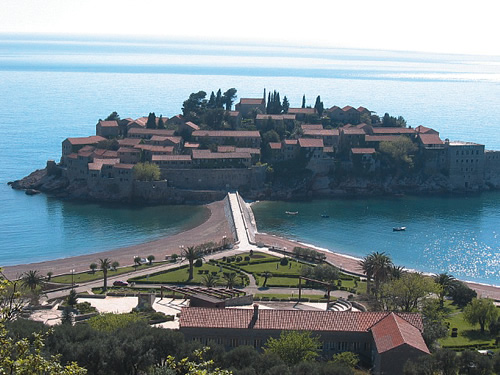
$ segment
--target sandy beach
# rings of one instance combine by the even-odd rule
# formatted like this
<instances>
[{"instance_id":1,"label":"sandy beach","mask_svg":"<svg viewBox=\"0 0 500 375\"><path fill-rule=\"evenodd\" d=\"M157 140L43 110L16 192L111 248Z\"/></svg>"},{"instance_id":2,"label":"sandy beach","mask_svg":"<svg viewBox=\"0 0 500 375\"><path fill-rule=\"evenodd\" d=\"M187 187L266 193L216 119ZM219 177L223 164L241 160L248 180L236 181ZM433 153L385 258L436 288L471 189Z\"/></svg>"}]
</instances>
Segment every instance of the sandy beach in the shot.
<instances>
[{"instance_id":1,"label":"sandy beach","mask_svg":"<svg viewBox=\"0 0 500 375\"><path fill-rule=\"evenodd\" d=\"M108 258L112 261L117 261L123 266L133 264L133 260L136 255L145 258L149 255L154 255L157 261L164 260L166 255L170 255L175 253L180 254L179 246L193 246L212 241L215 242L221 241L224 236L228 238L232 237L230 226L224 211L224 201L219 201L208 204L204 207L209 211L207 220L200 225L196 227L175 235L161 238L156 240L137 245L119 248L108 251L48 261L4 267L3 272L8 279L17 279L23 273L29 270L38 270L40 274L45 275L50 271L55 275L68 273L73 269L77 272L88 271L91 263L98 263L99 258Z\"/></svg>"},{"instance_id":2,"label":"sandy beach","mask_svg":"<svg viewBox=\"0 0 500 375\"><path fill-rule=\"evenodd\" d=\"M207 220L199 226L175 235L137 245L120 248L104 252L36 263L4 267L4 274L11 279L17 278L24 272L31 270L37 270L43 275L50 271L56 274L68 274L72 268L76 272L87 271L91 263L98 262L99 258L109 258L113 261L118 261L122 266L132 264L135 256L147 257L149 255L154 255L156 260L163 260L165 256L180 252L179 246L192 246L211 241L217 242L221 241L223 237L232 238L232 234L229 221L224 212L224 201L217 201L204 206L210 211ZM328 260L343 270L357 274L362 274L358 258L321 249L315 249L325 253ZM296 246L315 248L308 245L273 235L262 233L256 233L255 239L257 243L263 243L268 246L284 248L290 251ZM468 282L469 286L477 291L478 295L500 301L500 287Z\"/></svg>"}]
</instances>

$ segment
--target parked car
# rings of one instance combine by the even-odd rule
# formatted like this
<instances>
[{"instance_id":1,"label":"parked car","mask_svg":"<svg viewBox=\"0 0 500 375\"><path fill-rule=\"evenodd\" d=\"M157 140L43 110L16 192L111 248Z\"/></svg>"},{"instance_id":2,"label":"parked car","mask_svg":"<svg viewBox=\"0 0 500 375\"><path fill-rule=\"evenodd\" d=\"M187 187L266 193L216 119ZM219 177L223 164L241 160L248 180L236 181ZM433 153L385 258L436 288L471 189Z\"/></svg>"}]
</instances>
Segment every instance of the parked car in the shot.
<instances>
[{"instance_id":1,"label":"parked car","mask_svg":"<svg viewBox=\"0 0 500 375\"><path fill-rule=\"evenodd\" d=\"M130 285L127 283L129 282L118 280L113 282L113 286L126 286Z\"/></svg>"}]
</instances>

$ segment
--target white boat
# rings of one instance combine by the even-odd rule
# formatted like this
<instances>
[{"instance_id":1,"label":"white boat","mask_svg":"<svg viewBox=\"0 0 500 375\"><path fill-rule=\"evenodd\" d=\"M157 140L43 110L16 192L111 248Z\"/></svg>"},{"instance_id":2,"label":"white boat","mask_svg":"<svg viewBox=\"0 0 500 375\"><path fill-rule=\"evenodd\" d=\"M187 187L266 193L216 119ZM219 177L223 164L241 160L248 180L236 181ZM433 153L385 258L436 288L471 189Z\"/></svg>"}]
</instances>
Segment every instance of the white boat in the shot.
<instances>
[{"instance_id":1,"label":"white boat","mask_svg":"<svg viewBox=\"0 0 500 375\"><path fill-rule=\"evenodd\" d=\"M298 213L298 211L285 211L286 214L291 215L297 215Z\"/></svg>"},{"instance_id":2,"label":"white boat","mask_svg":"<svg viewBox=\"0 0 500 375\"><path fill-rule=\"evenodd\" d=\"M406 229L406 227L404 226L400 226L402 227L393 227L393 231L405 231Z\"/></svg>"}]
</instances>

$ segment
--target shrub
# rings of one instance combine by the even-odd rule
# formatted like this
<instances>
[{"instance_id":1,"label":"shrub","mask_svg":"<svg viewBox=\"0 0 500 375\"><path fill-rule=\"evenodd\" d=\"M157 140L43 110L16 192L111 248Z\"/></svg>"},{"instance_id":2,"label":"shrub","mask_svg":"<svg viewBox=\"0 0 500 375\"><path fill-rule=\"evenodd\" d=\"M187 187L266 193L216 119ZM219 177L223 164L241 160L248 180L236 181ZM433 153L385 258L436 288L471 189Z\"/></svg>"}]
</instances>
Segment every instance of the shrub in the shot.
<instances>
[{"instance_id":1,"label":"shrub","mask_svg":"<svg viewBox=\"0 0 500 375\"><path fill-rule=\"evenodd\" d=\"M242 261L242 257L241 256L237 256L236 258L236 262L241 262Z\"/></svg>"},{"instance_id":2,"label":"shrub","mask_svg":"<svg viewBox=\"0 0 500 375\"><path fill-rule=\"evenodd\" d=\"M250 256L245 256L244 259L245 261L249 262L250 260Z\"/></svg>"},{"instance_id":3,"label":"shrub","mask_svg":"<svg viewBox=\"0 0 500 375\"><path fill-rule=\"evenodd\" d=\"M225 262L227 261L227 257L225 256L223 256L222 261Z\"/></svg>"},{"instance_id":4,"label":"shrub","mask_svg":"<svg viewBox=\"0 0 500 375\"><path fill-rule=\"evenodd\" d=\"M280 264L282 266L287 266L289 262L288 258L284 257L282 259L281 257Z\"/></svg>"},{"instance_id":5,"label":"shrub","mask_svg":"<svg viewBox=\"0 0 500 375\"><path fill-rule=\"evenodd\" d=\"M194 262L194 266L197 267L201 267L203 264L203 262L201 258L199 258Z\"/></svg>"}]
</instances>

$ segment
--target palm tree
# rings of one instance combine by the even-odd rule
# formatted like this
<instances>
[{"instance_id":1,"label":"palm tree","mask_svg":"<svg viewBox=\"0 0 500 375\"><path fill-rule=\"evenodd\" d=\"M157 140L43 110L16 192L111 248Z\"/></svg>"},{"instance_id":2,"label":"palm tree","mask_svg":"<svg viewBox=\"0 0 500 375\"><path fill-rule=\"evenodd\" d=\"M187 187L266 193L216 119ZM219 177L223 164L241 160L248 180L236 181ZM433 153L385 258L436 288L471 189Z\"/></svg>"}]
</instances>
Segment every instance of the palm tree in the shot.
<instances>
[{"instance_id":1,"label":"palm tree","mask_svg":"<svg viewBox=\"0 0 500 375\"><path fill-rule=\"evenodd\" d=\"M453 276L446 273L443 273L439 274L434 277L434 281L441 286L441 289L439 293L440 307L443 308L444 304L444 297L451 292L456 284L456 280Z\"/></svg>"},{"instance_id":2,"label":"palm tree","mask_svg":"<svg viewBox=\"0 0 500 375\"><path fill-rule=\"evenodd\" d=\"M104 279L103 286L103 291L106 291L107 289L107 274L108 270L111 266L111 261L107 258L103 258L105 259L99 259L99 268L102 270Z\"/></svg>"},{"instance_id":3,"label":"palm tree","mask_svg":"<svg viewBox=\"0 0 500 375\"><path fill-rule=\"evenodd\" d=\"M134 265L136 271L138 269L136 268L142 264L141 258L139 256L135 256L137 257L134 257Z\"/></svg>"},{"instance_id":4,"label":"palm tree","mask_svg":"<svg viewBox=\"0 0 500 375\"><path fill-rule=\"evenodd\" d=\"M95 272L98 267L96 263L91 263L89 267L91 270L93 275L94 273L95 275Z\"/></svg>"},{"instance_id":5,"label":"palm tree","mask_svg":"<svg viewBox=\"0 0 500 375\"><path fill-rule=\"evenodd\" d=\"M113 261L111 265L112 270L115 271L116 271L119 266L120 265L118 261Z\"/></svg>"},{"instance_id":6,"label":"palm tree","mask_svg":"<svg viewBox=\"0 0 500 375\"><path fill-rule=\"evenodd\" d=\"M149 263L149 265L152 265L154 260L155 260L155 256L153 255L149 255L148 254L147 259Z\"/></svg>"},{"instance_id":7,"label":"palm tree","mask_svg":"<svg viewBox=\"0 0 500 375\"><path fill-rule=\"evenodd\" d=\"M266 287L266 286L268 279L269 278L273 277L272 273L268 271L266 271L261 274L261 277L264 277L264 281L262 287Z\"/></svg>"},{"instance_id":8,"label":"palm tree","mask_svg":"<svg viewBox=\"0 0 500 375\"><path fill-rule=\"evenodd\" d=\"M228 289L232 289L235 283L236 279L236 273L232 272L233 273L224 273L223 277L226 282L226 285Z\"/></svg>"},{"instance_id":9,"label":"palm tree","mask_svg":"<svg viewBox=\"0 0 500 375\"><path fill-rule=\"evenodd\" d=\"M370 279L373 279L375 283L374 293L377 297L379 295L380 285L388 279L391 272L393 265L391 258L383 252L381 253L375 252L364 257L362 261L360 261L360 265L367 277L367 285L369 291L369 283Z\"/></svg>"},{"instance_id":10,"label":"palm tree","mask_svg":"<svg viewBox=\"0 0 500 375\"><path fill-rule=\"evenodd\" d=\"M397 266L393 265L390 269L390 279L393 280L397 280L401 278L401 277L406 271L404 266Z\"/></svg>"},{"instance_id":11,"label":"palm tree","mask_svg":"<svg viewBox=\"0 0 500 375\"><path fill-rule=\"evenodd\" d=\"M205 286L210 288L215 286L218 279L219 278L215 275L211 274L207 274L203 276L202 283Z\"/></svg>"},{"instance_id":12,"label":"palm tree","mask_svg":"<svg viewBox=\"0 0 500 375\"><path fill-rule=\"evenodd\" d=\"M189 263L189 276L188 280L194 279L193 278L193 272L194 262L198 259L204 259L202 251L197 249L193 246L190 246L192 247L183 248L181 252L181 256L186 259Z\"/></svg>"},{"instance_id":13,"label":"palm tree","mask_svg":"<svg viewBox=\"0 0 500 375\"><path fill-rule=\"evenodd\" d=\"M22 275L22 279L21 277L22 285L28 288L34 293L35 289L43 284L43 277L39 274L37 270L30 270L26 272Z\"/></svg>"}]
</instances>

